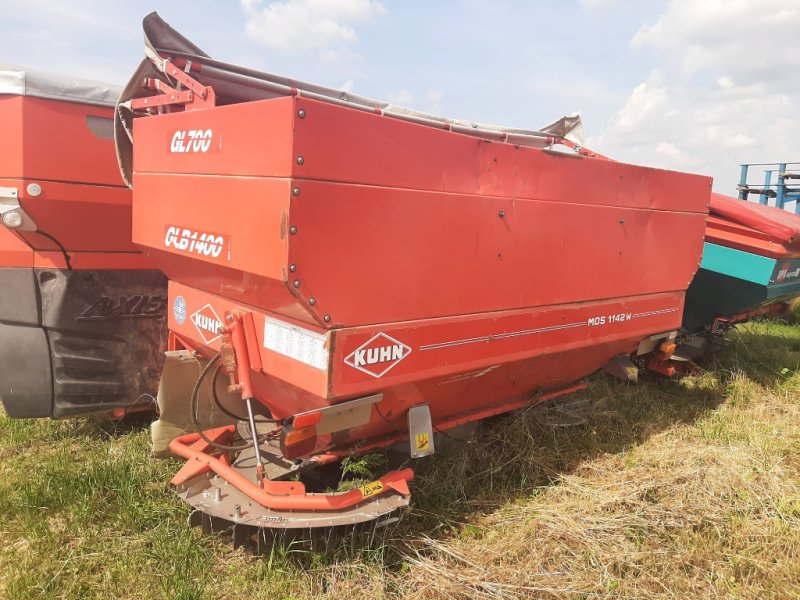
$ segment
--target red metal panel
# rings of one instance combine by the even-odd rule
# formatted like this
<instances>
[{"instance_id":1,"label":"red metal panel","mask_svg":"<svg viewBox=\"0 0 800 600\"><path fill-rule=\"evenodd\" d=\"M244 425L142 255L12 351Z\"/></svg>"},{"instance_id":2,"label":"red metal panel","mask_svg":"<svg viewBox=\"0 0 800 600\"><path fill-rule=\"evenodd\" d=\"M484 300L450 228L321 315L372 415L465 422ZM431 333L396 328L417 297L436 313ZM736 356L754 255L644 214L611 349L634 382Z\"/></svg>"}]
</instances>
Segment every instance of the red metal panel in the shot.
<instances>
[{"instance_id":1,"label":"red metal panel","mask_svg":"<svg viewBox=\"0 0 800 600\"><path fill-rule=\"evenodd\" d=\"M112 138L99 136L93 128L99 120L107 124L107 134L111 133L113 109L25 96L0 96L0 129L3 133L3 143L0 148L0 186L17 188L20 203L41 230L55 236L69 251L137 251L130 240L130 191L122 185ZM57 248L52 242L39 235L23 234L24 239L35 249L48 250ZM41 195L33 196L26 189L31 182L41 187Z\"/></svg>"},{"instance_id":2,"label":"red metal panel","mask_svg":"<svg viewBox=\"0 0 800 600\"><path fill-rule=\"evenodd\" d=\"M32 267L34 258L33 252L19 237L0 224L0 266L5 267Z\"/></svg>"},{"instance_id":3,"label":"red metal panel","mask_svg":"<svg viewBox=\"0 0 800 600\"><path fill-rule=\"evenodd\" d=\"M22 177L23 169L23 119L22 114L24 98L22 96L0 95L0 131L2 131L2 143L0 143L0 178L17 178Z\"/></svg>"},{"instance_id":4,"label":"red metal panel","mask_svg":"<svg viewBox=\"0 0 800 600\"><path fill-rule=\"evenodd\" d=\"M236 310L251 310L254 319L257 348L248 348L252 352L259 352L264 371L281 379L270 382L254 377L253 382L256 390L261 390L260 398L277 413L289 415L281 402L272 402L272 397L291 398L301 398L289 404L303 406L305 410L319 406L319 400L303 400L304 395L312 395L319 398L327 396L328 379L327 370L320 370L266 349L264 345L264 321L266 314L246 305L234 303L225 298L209 294L174 281L169 281L169 301L173 309L168 316L168 328L197 347L206 347L209 353L217 353L223 340L220 332L226 313ZM180 295L183 312L174 310L175 302ZM319 332L323 330L303 324L304 328ZM292 383L296 390L290 390L288 385L280 380ZM282 388L280 395L275 391L276 387ZM288 323L295 322L282 317Z\"/></svg>"},{"instance_id":5,"label":"red metal panel","mask_svg":"<svg viewBox=\"0 0 800 600\"><path fill-rule=\"evenodd\" d=\"M0 180L0 185L18 188L20 204L41 230L55 236L67 250L84 251L134 252L138 250L130 240L131 220L131 191L123 187L100 186L37 180ZM37 234L22 232L22 236L35 249L48 250L57 248L51 241ZM37 183L41 190L40 196L32 196L27 189L29 183Z\"/></svg>"},{"instance_id":6,"label":"red metal panel","mask_svg":"<svg viewBox=\"0 0 800 600\"><path fill-rule=\"evenodd\" d=\"M282 395L271 393L258 397L282 414L297 412L299 394L289 389L294 387L314 395L317 399L303 398L313 408L335 399L381 391L389 387L445 377L458 377L465 372L549 354L563 354L587 345L598 348L596 370L610 357L606 345L624 342L626 352L634 352L640 340L649 335L679 328L682 316L684 293L676 292L518 310L332 330L327 333L329 359L326 369L316 368L264 348L264 318L277 316L170 281L170 303L178 307L169 318L169 328L196 347L206 347L210 353L218 351L222 340L221 331L226 312L244 309L253 313L258 348L248 348L249 353L260 352L266 377L253 376L256 387L282 386ZM285 322L319 334L325 334L322 328L280 318ZM394 357L390 351L378 360L380 348L403 346Z\"/></svg>"},{"instance_id":7,"label":"red metal panel","mask_svg":"<svg viewBox=\"0 0 800 600\"><path fill-rule=\"evenodd\" d=\"M292 137L294 102L292 98L277 99L162 115L155 118L135 119L134 124L134 171L140 173L194 173L243 176L266 175L276 177L287 177L291 174L292 156ZM194 144L189 132L202 132L202 138L208 144Z\"/></svg>"},{"instance_id":8,"label":"red metal panel","mask_svg":"<svg viewBox=\"0 0 800 600\"><path fill-rule=\"evenodd\" d=\"M655 331L666 331L679 326L683 305L683 293L671 293L630 299L502 313L329 331L331 353L328 371L318 370L263 348L263 313L253 312L265 372L252 374L257 397L279 418L326 406L349 397L380 391L385 395L368 424L349 433L351 440L362 440L404 429L405 410L418 403L429 403L435 421L459 418L474 420L488 408L528 397L533 402L533 391L559 388L599 369L613 355L634 352L641 338ZM174 306L179 295L186 306L182 323L171 314L169 328L210 354L219 348L219 339L204 337L191 316L210 304L222 320L226 311L246 308L174 282L170 284L170 303ZM351 353L382 332L408 346L410 353L378 378L355 368L346 362ZM326 392L325 379L331 374L333 387Z\"/></svg>"},{"instance_id":9,"label":"red metal panel","mask_svg":"<svg viewBox=\"0 0 800 600\"><path fill-rule=\"evenodd\" d=\"M627 352L635 351L639 341L651 334L680 328L684 294L676 292L605 301L570 304L512 311L338 330L333 331L332 396L343 396L365 393L389 386L452 375L536 356L566 353L577 348L588 346L598 346L598 369L609 357L602 345L627 340ZM370 348L389 347L400 343L409 349L400 360L381 360L373 366L358 364L354 353L366 346ZM389 338L370 344L370 340L379 332ZM361 361L368 362L371 356L362 354Z\"/></svg>"},{"instance_id":10,"label":"red metal panel","mask_svg":"<svg viewBox=\"0 0 800 600\"><path fill-rule=\"evenodd\" d=\"M108 121L107 130L111 132L112 108L94 106L36 98L27 96L20 98L23 103L23 172L16 177L54 181L122 186L122 182L116 157L113 139L109 137L100 137L91 129L87 118L94 117Z\"/></svg>"},{"instance_id":11,"label":"red metal panel","mask_svg":"<svg viewBox=\"0 0 800 600\"><path fill-rule=\"evenodd\" d=\"M698 214L480 196L472 196L302 181L300 196L291 200L290 225L297 227L297 234L290 238L289 261L298 268L293 275L302 283L298 291L307 304L313 296L318 319L329 313L334 324L349 326L620 297L685 289L698 267L705 228L704 215Z\"/></svg>"},{"instance_id":12,"label":"red metal panel","mask_svg":"<svg viewBox=\"0 0 800 600\"><path fill-rule=\"evenodd\" d=\"M134 180L136 200L133 211L133 239L135 243L157 250L163 251L183 260L183 268L202 269L207 264L245 272L251 276L281 280L285 280L287 238L289 234L287 222L288 202L290 194L289 180L282 179L200 176L187 177L144 173L136 173ZM219 252L205 253L202 248L179 243L185 238L196 243L204 234L213 234L214 242ZM175 278L174 269L166 265L165 272ZM174 227L181 231L169 231Z\"/></svg>"},{"instance_id":13,"label":"red metal panel","mask_svg":"<svg viewBox=\"0 0 800 600\"><path fill-rule=\"evenodd\" d=\"M303 162L294 166L294 177L383 186L565 202L707 213L711 182L708 177L648 168L600 159L582 158L480 139L300 97L296 106L304 111L304 119L295 116L295 155L303 157ZM258 103L251 103L252 110L250 122L260 120Z\"/></svg>"},{"instance_id":14,"label":"red metal panel","mask_svg":"<svg viewBox=\"0 0 800 600\"><path fill-rule=\"evenodd\" d=\"M140 253L100 252L70 252L70 265L73 269L100 270L130 269L134 270L143 269L155 269L154 265L147 257ZM67 268L66 262L63 255L60 251L38 251L32 253L34 268L54 268L63 269Z\"/></svg>"},{"instance_id":15,"label":"red metal panel","mask_svg":"<svg viewBox=\"0 0 800 600\"><path fill-rule=\"evenodd\" d=\"M775 207L737 200L723 195L714 193L711 198L711 205L712 213L728 220L754 229L768 235L776 241L796 250L800 250L800 217L785 210Z\"/></svg>"},{"instance_id":16,"label":"red metal panel","mask_svg":"<svg viewBox=\"0 0 800 600\"><path fill-rule=\"evenodd\" d=\"M738 224L723 218L709 216L707 221L706 234L706 241L728 247L777 259L792 258L800 257L800 249L794 249L776 241L769 236L753 229Z\"/></svg>"},{"instance_id":17,"label":"red metal panel","mask_svg":"<svg viewBox=\"0 0 800 600\"><path fill-rule=\"evenodd\" d=\"M616 340L601 345L577 347L559 354L541 354L514 362L496 364L496 368L484 368L449 377L442 377L388 386L383 390L384 398L376 407L368 425L349 431L349 439L361 443L370 438L407 431L407 411L411 406L428 403L435 424L456 419L468 422L483 418L488 410L497 409L495 414L520 407L519 401L536 402L536 392L557 389L575 382L597 370L611 356L631 352L632 340Z\"/></svg>"}]
</instances>

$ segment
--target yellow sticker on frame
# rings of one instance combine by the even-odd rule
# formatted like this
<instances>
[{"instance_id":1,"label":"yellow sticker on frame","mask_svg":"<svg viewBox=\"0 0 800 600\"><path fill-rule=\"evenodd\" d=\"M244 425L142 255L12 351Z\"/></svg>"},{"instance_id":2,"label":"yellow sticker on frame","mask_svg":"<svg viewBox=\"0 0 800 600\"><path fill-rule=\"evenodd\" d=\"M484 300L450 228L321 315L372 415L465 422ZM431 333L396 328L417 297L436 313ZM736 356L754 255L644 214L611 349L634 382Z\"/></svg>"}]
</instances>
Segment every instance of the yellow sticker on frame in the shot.
<instances>
[{"instance_id":1,"label":"yellow sticker on frame","mask_svg":"<svg viewBox=\"0 0 800 600\"><path fill-rule=\"evenodd\" d=\"M380 480L366 484L359 489L363 498L368 498L372 496L376 495L380 493L384 490L384 486Z\"/></svg>"}]
</instances>

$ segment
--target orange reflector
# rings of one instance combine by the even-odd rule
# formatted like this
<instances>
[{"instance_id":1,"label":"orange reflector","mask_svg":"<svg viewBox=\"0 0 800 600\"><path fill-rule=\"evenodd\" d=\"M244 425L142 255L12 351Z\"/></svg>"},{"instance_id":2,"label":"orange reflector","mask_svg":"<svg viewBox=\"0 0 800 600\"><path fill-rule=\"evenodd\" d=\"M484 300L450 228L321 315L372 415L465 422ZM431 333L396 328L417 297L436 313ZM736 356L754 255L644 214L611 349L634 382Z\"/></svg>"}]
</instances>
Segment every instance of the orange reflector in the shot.
<instances>
[{"instance_id":1,"label":"orange reflector","mask_svg":"<svg viewBox=\"0 0 800 600\"><path fill-rule=\"evenodd\" d=\"M675 351L678 345L674 342L668 341L660 344L660 351L668 357L672 355Z\"/></svg>"},{"instance_id":2,"label":"orange reflector","mask_svg":"<svg viewBox=\"0 0 800 600\"><path fill-rule=\"evenodd\" d=\"M296 428L293 426L284 427L281 442L281 450L284 457L291 459L306 455L314 451L317 441L317 437L316 428L312 427Z\"/></svg>"},{"instance_id":3,"label":"orange reflector","mask_svg":"<svg viewBox=\"0 0 800 600\"><path fill-rule=\"evenodd\" d=\"M296 415L294 418L292 424L295 429L310 427L319 423L321 419L322 413L318 411Z\"/></svg>"}]
</instances>

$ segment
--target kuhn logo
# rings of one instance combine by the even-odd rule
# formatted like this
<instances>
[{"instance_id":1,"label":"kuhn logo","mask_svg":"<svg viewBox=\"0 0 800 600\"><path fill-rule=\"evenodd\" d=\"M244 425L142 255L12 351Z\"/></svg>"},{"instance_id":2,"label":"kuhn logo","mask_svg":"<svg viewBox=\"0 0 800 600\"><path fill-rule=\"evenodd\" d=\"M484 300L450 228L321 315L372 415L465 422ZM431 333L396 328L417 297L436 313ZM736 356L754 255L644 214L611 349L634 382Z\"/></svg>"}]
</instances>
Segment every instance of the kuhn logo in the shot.
<instances>
[{"instance_id":1,"label":"kuhn logo","mask_svg":"<svg viewBox=\"0 0 800 600\"><path fill-rule=\"evenodd\" d=\"M207 153L211 145L214 132L210 129L201 130L195 129L193 130L179 130L174 132L170 145L170 153Z\"/></svg>"},{"instance_id":2,"label":"kuhn logo","mask_svg":"<svg viewBox=\"0 0 800 600\"><path fill-rule=\"evenodd\" d=\"M776 282L781 282L788 279L800 278L800 266L791 271L792 263L786 262L780 268L776 277Z\"/></svg>"},{"instance_id":3,"label":"kuhn logo","mask_svg":"<svg viewBox=\"0 0 800 600\"><path fill-rule=\"evenodd\" d=\"M411 353L412 348L381 332L377 334L358 348L345 358L345 363L363 372L378 378L385 374Z\"/></svg>"},{"instance_id":4,"label":"kuhn logo","mask_svg":"<svg viewBox=\"0 0 800 600\"><path fill-rule=\"evenodd\" d=\"M165 239L164 243L167 248L172 247L178 250L209 257L218 258L222 253L225 247L225 240L223 236L208 232L199 232L195 230L185 229L173 226L168 226L166 230Z\"/></svg>"},{"instance_id":5,"label":"kuhn logo","mask_svg":"<svg viewBox=\"0 0 800 600\"><path fill-rule=\"evenodd\" d=\"M213 308L210 304L207 304L191 315L191 321L195 326L206 344L210 344L219 339L222 335L223 323Z\"/></svg>"}]
</instances>

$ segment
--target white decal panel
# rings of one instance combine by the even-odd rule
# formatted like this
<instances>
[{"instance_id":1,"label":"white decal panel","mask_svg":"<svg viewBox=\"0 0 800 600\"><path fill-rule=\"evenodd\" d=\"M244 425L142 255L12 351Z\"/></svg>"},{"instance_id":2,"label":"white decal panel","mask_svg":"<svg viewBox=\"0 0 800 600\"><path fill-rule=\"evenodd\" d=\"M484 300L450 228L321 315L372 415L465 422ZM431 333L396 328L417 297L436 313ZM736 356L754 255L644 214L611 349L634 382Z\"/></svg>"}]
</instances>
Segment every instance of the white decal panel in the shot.
<instances>
[{"instance_id":1,"label":"white decal panel","mask_svg":"<svg viewBox=\"0 0 800 600\"><path fill-rule=\"evenodd\" d=\"M293 359L320 370L326 371L328 364L328 349L326 345L326 339L324 335L267 317L265 321L264 346L265 348Z\"/></svg>"}]
</instances>

